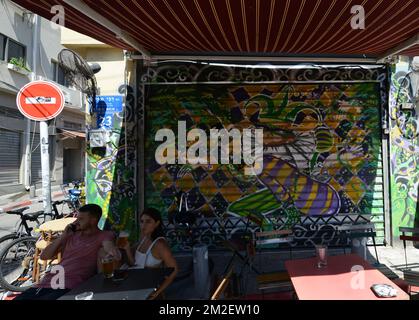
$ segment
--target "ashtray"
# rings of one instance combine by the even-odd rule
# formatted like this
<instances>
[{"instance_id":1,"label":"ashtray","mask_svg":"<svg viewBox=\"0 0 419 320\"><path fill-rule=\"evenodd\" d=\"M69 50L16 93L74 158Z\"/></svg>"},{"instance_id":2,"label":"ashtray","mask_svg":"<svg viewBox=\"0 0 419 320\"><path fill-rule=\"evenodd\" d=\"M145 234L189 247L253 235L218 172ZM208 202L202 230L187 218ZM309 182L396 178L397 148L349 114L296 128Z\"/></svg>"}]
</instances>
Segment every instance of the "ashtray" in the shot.
<instances>
[{"instance_id":1,"label":"ashtray","mask_svg":"<svg viewBox=\"0 0 419 320\"><path fill-rule=\"evenodd\" d=\"M379 297L383 297L385 298L392 297L396 297L397 295L397 290L390 285L384 284L375 284L371 286L372 291Z\"/></svg>"}]
</instances>

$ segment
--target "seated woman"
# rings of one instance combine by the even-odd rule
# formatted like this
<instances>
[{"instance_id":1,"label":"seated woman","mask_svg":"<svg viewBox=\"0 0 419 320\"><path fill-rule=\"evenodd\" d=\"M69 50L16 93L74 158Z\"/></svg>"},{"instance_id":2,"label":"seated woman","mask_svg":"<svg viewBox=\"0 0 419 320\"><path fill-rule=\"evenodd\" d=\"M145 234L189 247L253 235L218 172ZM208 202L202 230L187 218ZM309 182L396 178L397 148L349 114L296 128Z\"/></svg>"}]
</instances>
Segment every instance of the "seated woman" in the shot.
<instances>
[{"instance_id":1,"label":"seated woman","mask_svg":"<svg viewBox=\"0 0 419 320\"><path fill-rule=\"evenodd\" d=\"M132 249L128 243L123 249L126 254L129 266L133 268L155 268L163 266L170 268L174 268L174 271L169 275L158 289L153 295L152 298L158 297L174 280L178 271L177 262L173 256L170 248L163 236L162 218L161 217L160 212L153 208L148 208L143 211L140 217L140 224L141 236L138 244Z\"/></svg>"}]
</instances>

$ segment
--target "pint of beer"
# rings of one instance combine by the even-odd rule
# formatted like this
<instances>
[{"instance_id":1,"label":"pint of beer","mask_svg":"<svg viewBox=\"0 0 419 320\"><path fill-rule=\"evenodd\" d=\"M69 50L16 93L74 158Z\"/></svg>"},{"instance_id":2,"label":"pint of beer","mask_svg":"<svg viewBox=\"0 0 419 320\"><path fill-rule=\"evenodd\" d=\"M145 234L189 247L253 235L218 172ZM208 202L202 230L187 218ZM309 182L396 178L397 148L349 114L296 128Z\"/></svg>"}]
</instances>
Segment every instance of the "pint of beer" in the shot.
<instances>
[{"instance_id":1,"label":"pint of beer","mask_svg":"<svg viewBox=\"0 0 419 320\"><path fill-rule=\"evenodd\" d=\"M123 231L122 232L121 231L117 240L117 247L123 249L128 243L128 238L129 234L127 232Z\"/></svg>"},{"instance_id":2,"label":"pint of beer","mask_svg":"<svg viewBox=\"0 0 419 320\"><path fill-rule=\"evenodd\" d=\"M102 258L102 267L103 273L105 278L112 278L114 274L114 262L112 257L104 257L106 258Z\"/></svg>"}]
</instances>

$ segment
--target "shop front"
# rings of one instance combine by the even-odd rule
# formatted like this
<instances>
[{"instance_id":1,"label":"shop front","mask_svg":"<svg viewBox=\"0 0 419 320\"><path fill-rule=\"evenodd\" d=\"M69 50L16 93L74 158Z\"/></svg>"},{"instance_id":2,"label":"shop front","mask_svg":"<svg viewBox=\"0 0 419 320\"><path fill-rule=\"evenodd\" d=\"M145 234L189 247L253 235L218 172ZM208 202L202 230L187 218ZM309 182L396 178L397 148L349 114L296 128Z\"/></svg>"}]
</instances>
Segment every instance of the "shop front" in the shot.
<instances>
[{"instance_id":1,"label":"shop front","mask_svg":"<svg viewBox=\"0 0 419 320\"><path fill-rule=\"evenodd\" d=\"M331 6L320 1L262 2L195 1L193 6L163 2L159 5L117 2L111 6L104 1L61 1L66 13L66 26L126 51L126 59L131 61L130 76L121 92L124 96L124 109L112 112L112 123L104 134L105 145L98 148L87 142L87 202L100 204L104 211L101 227L130 231L132 239L138 236L138 214L146 207L155 207L161 211L165 219L167 237L177 251L189 250L191 242L169 218L179 212L179 199L185 199L190 213L196 217L193 239L215 249L221 248L223 239L230 238L252 218L250 231L292 228L294 235L293 247L310 246L318 242L339 245L338 226L373 222L378 244L392 243L400 226L412 227L415 219L412 210L417 201L417 185L403 169L403 164L410 164L417 156L416 141L398 137L397 117L392 116L395 100L394 66L398 55L418 56L417 7L412 0L399 7L392 1L364 4L369 20L364 31L353 27L351 9L352 1L340 1ZM227 157L225 162L204 161L200 163L180 162L178 155L189 152L195 141L185 141L187 149L179 148L179 126L186 130L186 135L195 129L207 137L201 141L206 146L212 129L231 131L263 130L262 171L255 175L245 174L245 163ZM178 161L173 163L161 163L155 159L162 142L155 138L160 129L172 130L176 141L172 150ZM22 0L16 2L48 18L51 0L38 5ZM97 129L94 112L87 117L89 130ZM391 196L398 195L398 190L415 197L403 196L393 203ZM398 143L397 151L388 141ZM198 151L187 154L196 157ZM404 216L407 209L409 220Z\"/></svg>"}]
</instances>

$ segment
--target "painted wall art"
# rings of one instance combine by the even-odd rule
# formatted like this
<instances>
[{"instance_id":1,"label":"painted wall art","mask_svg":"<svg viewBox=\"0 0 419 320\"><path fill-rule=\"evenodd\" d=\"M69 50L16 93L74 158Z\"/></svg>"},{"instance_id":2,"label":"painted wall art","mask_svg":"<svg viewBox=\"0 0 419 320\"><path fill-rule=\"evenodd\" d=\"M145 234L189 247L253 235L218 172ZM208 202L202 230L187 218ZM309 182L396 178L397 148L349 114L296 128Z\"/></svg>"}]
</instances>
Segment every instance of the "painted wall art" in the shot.
<instances>
[{"instance_id":1,"label":"painted wall art","mask_svg":"<svg viewBox=\"0 0 419 320\"><path fill-rule=\"evenodd\" d=\"M321 216L325 217L358 214L377 216L379 223L383 221L383 204L380 114L380 91L378 83L325 83L318 84L248 84L190 84L174 85L154 84L149 86L145 108L146 112L145 139L145 206L157 207L166 217L178 207L174 196L181 191L186 193L190 209L206 217L216 217L220 218L254 216L267 230L280 219L291 227L307 216ZM263 128L263 169L260 175L253 176L244 174L244 164L157 164L155 157L155 151L161 142L155 141L156 132L163 128L172 129L176 134L179 121L186 121L187 129L200 128L209 134L211 128L232 129ZM379 232L382 238L384 232L383 227Z\"/></svg>"}]
</instances>

